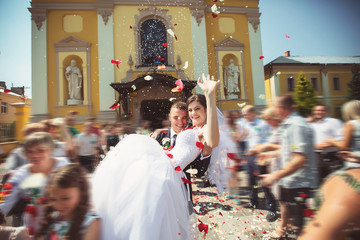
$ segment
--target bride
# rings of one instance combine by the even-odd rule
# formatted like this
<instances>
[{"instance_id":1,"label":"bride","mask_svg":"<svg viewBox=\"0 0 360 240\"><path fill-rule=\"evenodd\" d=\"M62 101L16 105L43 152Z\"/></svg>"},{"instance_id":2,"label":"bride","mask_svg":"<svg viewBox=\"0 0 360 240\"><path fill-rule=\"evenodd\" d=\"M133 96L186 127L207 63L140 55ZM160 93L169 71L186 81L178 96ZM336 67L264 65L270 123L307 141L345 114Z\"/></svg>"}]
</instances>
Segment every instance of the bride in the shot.
<instances>
[{"instance_id":1,"label":"bride","mask_svg":"<svg viewBox=\"0 0 360 240\"><path fill-rule=\"evenodd\" d=\"M229 176L218 157L225 151L223 146L219 149L220 134L216 104L216 91L219 81L210 80L209 76L202 75L203 81L199 78L198 85L203 90L205 97L205 104L196 99L188 104L189 116L193 122L195 127L181 132L177 138L176 146L168 152L164 151L157 141L147 136L133 134L122 140L106 157L97 168L94 174L92 192L95 209L102 219L102 232L103 240L115 240L120 239L129 240L153 240L192 239L196 236L190 223L188 206L189 196L183 183L188 182L182 170L198 156L202 150L208 154L212 148L212 157L208 172L211 180L217 184L219 190L222 190Z\"/></svg>"}]
</instances>

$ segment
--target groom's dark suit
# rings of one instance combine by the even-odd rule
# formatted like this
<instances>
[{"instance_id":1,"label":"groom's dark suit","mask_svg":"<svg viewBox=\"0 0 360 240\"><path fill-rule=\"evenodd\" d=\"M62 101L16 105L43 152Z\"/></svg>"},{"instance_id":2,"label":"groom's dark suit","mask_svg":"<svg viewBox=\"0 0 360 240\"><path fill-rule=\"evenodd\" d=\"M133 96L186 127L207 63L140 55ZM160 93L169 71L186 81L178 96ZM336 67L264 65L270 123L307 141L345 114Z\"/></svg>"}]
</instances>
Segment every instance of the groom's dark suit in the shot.
<instances>
[{"instance_id":1,"label":"groom's dark suit","mask_svg":"<svg viewBox=\"0 0 360 240\"><path fill-rule=\"evenodd\" d=\"M191 178L190 173L185 172L191 167L193 169L197 169L198 171L199 172L195 175L200 178L200 177L204 176L204 175L207 170L208 166L210 162L210 156L206 157L204 157L201 161L201 155L200 155L184 169L183 170L188 180L189 179L190 181ZM171 139L170 136L171 130L170 128L166 131L162 131L156 138L160 145L164 146L163 144L163 140L164 138L168 138ZM191 201L193 201L192 196L192 187L190 183L189 185L190 195ZM176 140L175 139L175 143L174 146L176 144Z\"/></svg>"}]
</instances>

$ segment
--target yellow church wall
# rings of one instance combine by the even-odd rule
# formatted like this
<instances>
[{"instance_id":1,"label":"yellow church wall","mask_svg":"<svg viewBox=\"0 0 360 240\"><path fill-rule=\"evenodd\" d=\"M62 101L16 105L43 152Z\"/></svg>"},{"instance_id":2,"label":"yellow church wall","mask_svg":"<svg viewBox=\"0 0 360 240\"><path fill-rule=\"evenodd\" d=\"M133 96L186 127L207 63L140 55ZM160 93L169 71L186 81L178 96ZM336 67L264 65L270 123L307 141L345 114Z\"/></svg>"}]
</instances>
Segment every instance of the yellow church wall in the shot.
<instances>
[{"instance_id":1,"label":"yellow church wall","mask_svg":"<svg viewBox=\"0 0 360 240\"><path fill-rule=\"evenodd\" d=\"M139 15L139 8L148 8L145 6L122 6L115 6L113 14L114 18L114 58L123 60L123 63L119 65L119 69L115 68L115 81L118 82L126 76L126 72L129 68L127 63L129 55L131 55L135 64L136 64L135 57L135 35L134 30L129 27L135 25L135 19L134 15ZM181 7L156 7L160 9L168 9L167 16L171 16L171 22L173 25L173 30L179 40L173 39L174 62L176 63L176 59L179 54L181 58L183 66L186 60L190 66L184 70L185 75L190 79L194 79L192 43L191 26L191 17L189 8ZM175 72L170 72L164 71L169 75L176 77ZM138 73L134 72L134 78L145 73L144 72ZM178 24L175 27L174 24Z\"/></svg>"},{"instance_id":2,"label":"yellow church wall","mask_svg":"<svg viewBox=\"0 0 360 240\"><path fill-rule=\"evenodd\" d=\"M265 97L267 105L271 105L272 98L271 89L271 83L269 78L268 78L266 79L265 80Z\"/></svg>"},{"instance_id":3,"label":"yellow church wall","mask_svg":"<svg viewBox=\"0 0 360 240\"><path fill-rule=\"evenodd\" d=\"M55 43L64 39L70 36L76 37L86 42L91 43L90 52L90 92L89 101L92 105L92 111L95 116L99 108L99 97L98 74L98 58L97 35L97 12L89 10L49 10L47 14L47 56L48 98L48 112L51 117L60 117L65 115L68 111L73 110L77 111L81 115L90 115L88 105L68 106L57 106L58 102L57 97L58 86L57 85L57 75L56 50L54 44ZM63 17L67 15L80 15L82 18L82 22L83 26L82 31L69 33L64 32ZM82 61L86 62L87 61L85 52L75 52L66 53L69 55L75 55L81 57ZM83 72L83 82L87 81L86 76L87 72ZM84 97L87 93L87 89L83 88ZM62 93L66 96L66 90L62 89ZM88 104L85 101L84 104Z\"/></svg>"},{"instance_id":4,"label":"yellow church wall","mask_svg":"<svg viewBox=\"0 0 360 240\"><path fill-rule=\"evenodd\" d=\"M67 2L72 3L75 1L73 0L49 0L51 1L47 0L31 0L31 2L48 2L46 3L54 2L58 2L56 3L63 2ZM96 2L99 0L76 0L76 2L85 2L83 3L90 2Z\"/></svg>"},{"instance_id":5,"label":"yellow church wall","mask_svg":"<svg viewBox=\"0 0 360 240\"><path fill-rule=\"evenodd\" d=\"M250 46L248 28L248 21L246 15L240 14L231 14L221 13L217 18L213 18L211 13L207 13L205 18L206 20L206 25L207 39L208 51L209 73L211 75L217 76L216 54L214 44L215 42L219 42L223 40L228 37L231 37L244 44L243 53L244 68L244 72L246 84L246 94L250 104L254 104L253 87L251 69L251 61ZM222 33L220 28L224 27L219 24L219 18L233 18L235 23L235 33ZM234 100L230 101L222 102L223 109L238 109L237 105L236 105L239 101ZM223 61L219 58L219 62Z\"/></svg>"},{"instance_id":6,"label":"yellow church wall","mask_svg":"<svg viewBox=\"0 0 360 240\"><path fill-rule=\"evenodd\" d=\"M212 5L216 4L218 7L225 6L229 6L246 7L258 7L258 1L247 1L231 0L227 0L222 2L218 1L215 3L211 1L213 0L207 0L204 2L208 5Z\"/></svg>"}]
</instances>

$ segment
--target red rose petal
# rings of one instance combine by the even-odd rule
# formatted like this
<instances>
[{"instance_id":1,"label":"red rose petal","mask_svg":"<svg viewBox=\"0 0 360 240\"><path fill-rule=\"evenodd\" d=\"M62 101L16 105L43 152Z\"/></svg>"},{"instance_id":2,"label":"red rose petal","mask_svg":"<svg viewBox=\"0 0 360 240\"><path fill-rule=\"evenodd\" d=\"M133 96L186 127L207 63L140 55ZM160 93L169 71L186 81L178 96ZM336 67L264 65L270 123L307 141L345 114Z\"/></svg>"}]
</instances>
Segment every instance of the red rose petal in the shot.
<instances>
[{"instance_id":1,"label":"red rose petal","mask_svg":"<svg viewBox=\"0 0 360 240\"><path fill-rule=\"evenodd\" d=\"M212 17L215 18L219 17L218 16L217 14L213 13L212 12Z\"/></svg>"},{"instance_id":2,"label":"red rose petal","mask_svg":"<svg viewBox=\"0 0 360 240\"><path fill-rule=\"evenodd\" d=\"M172 159L173 157L173 155L169 153L168 152L167 156Z\"/></svg>"},{"instance_id":3,"label":"red rose petal","mask_svg":"<svg viewBox=\"0 0 360 240\"><path fill-rule=\"evenodd\" d=\"M308 195L304 193L300 193L299 196L299 197L306 198L308 197Z\"/></svg>"},{"instance_id":4,"label":"red rose petal","mask_svg":"<svg viewBox=\"0 0 360 240\"><path fill-rule=\"evenodd\" d=\"M200 149L203 149L204 148L204 144L201 142L196 142L196 146Z\"/></svg>"},{"instance_id":5,"label":"red rose petal","mask_svg":"<svg viewBox=\"0 0 360 240\"><path fill-rule=\"evenodd\" d=\"M311 218L315 213L314 210L310 209L304 209L303 212L303 216Z\"/></svg>"},{"instance_id":6,"label":"red rose petal","mask_svg":"<svg viewBox=\"0 0 360 240\"><path fill-rule=\"evenodd\" d=\"M130 24L130 29L134 29L133 28Z\"/></svg>"},{"instance_id":7,"label":"red rose petal","mask_svg":"<svg viewBox=\"0 0 360 240\"><path fill-rule=\"evenodd\" d=\"M183 177L181 179L185 184L189 184L187 183L191 184L193 183L189 180Z\"/></svg>"},{"instance_id":8,"label":"red rose petal","mask_svg":"<svg viewBox=\"0 0 360 240\"><path fill-rule=\"evenodd\" d=\"M109 107L109 109L115 109L119 107L120 106L119 102L115 102L114 104Z\"/></svg>"},{"instance_id":9,"label":"red rose petal","mask_svg":"<svg viewBox=\"0 0 360 240\"><path fill-rule=\"evenodd\" d=\"M111 63L116 65L117 68L119 68L119 64L122 63L122 60L111 60Z\"/></svg>"},{"instance_id":10,"label":"red rose petal","mask_svg":"<svg viewBox=\"0 0 360 240\"><path fill-rule=\"evenodd\" d=\"M180 166L176 166L178 167L175 167L175 171L182 171L182 170Z\"/></svg>"},{"instance_id":11,"label":"red rose petal","mask_svg":"<svg viewBox=\"0 0 360 240\"><path fill-rule=\"evenodd\" d=\"M260 60L264 58L264 56L260 56L259 58Z\"/></svg>"},{"instance_id":12,"label":"red rose petal","mask_svg":"<svg viewBox=\"0 0 360 240\"><path fill-rule=\"evenodd\" d=\"M166 43L161 44L165 47L167 47L169 45Z\"/></svg>"}]
</instances>

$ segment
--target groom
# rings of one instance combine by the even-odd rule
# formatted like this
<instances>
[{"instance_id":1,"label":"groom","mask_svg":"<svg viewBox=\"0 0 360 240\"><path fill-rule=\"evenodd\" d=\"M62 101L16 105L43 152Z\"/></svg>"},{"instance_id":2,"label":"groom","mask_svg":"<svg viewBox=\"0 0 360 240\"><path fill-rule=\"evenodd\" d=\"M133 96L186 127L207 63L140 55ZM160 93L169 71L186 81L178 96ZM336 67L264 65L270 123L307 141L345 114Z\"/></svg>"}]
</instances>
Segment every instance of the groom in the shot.
<instances>
[{"instance_id":1,"label":"groom","mask_svg":"<svg viewBox=\"0 0 360 240\"><path fill-rule=\"evenodd\" d=\"M170 127L168 130L160 132L155 139L164 147L168 145L168 144L173 147L175 146L176 142L177 135L186 127L188 120L188 116L186 103L182 102L175 102L170 109L169 117L170 123ZM185 172L187 179L191 179L190 173L186 172L190 167L199 171L195 176L200 177L204 176L210 162L210 155L201 159L201 154L196 159L183 170ZM189 185L190 196L192 202L192 188L190 183Z\"/></svg>"}]
</instances>

